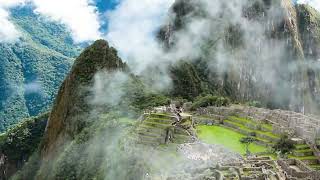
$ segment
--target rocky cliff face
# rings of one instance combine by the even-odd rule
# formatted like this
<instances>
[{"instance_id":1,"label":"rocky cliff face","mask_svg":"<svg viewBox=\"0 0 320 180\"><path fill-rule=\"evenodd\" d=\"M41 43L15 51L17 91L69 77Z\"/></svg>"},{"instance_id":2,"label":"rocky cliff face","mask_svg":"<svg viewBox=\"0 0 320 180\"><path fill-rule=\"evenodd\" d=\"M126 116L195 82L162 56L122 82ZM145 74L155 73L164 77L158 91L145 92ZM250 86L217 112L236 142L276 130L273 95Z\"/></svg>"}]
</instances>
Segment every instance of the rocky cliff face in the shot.
<instances>
[{"instance_id":1,"label":"rocky cliff face","mask_svg":"<svg viewBox=\"0 0 320 180\"><path fill-rule=\"evenodd\" d=\"M284 108L306 113L315 112L319 107L320 101L318 100L320 87L319 80L319 56L318 52L319 42L319 20L320 14L307 5L295 5L289 0L281 0L273 1L267 0L222 2L218 1L209 1L177 0L173 6L171 12L171 21L160 30L159 37L168 51L175 51L180 48L182 42L191 44L196 42L192 52L201 54L193 58L194 54L187 55L187 59L192 56L191 61L197 71L196 77L201 77L202 83L206 89L201 89L197 92L206 91L227 95L235 100L243 102L254 100L260 101L269 108ZM184 37L186 32L192 35ZM189 72L182 67L182 71ZM180 89L177 85L175 89Z\"/></svg>"},{"instance_id":2,"label":"rocky cliff face","mask_svg":"<svg viewBox=\"0 0 320 180\"><path fill-rule=\"evenodd\" d=\"M47 124L46 131L43 142L41 155L44 163L48 161L55 156L55 154L68 140L72 140L80 131L90 123L87 119L91 110L88 97L90 96L90 92L89 87L92 87L94 76L99 70L113 71L117 70L124 71L127 67L119 58L115 49L111 48L105 40L99 40L85 50L75 62L70 73L63 83L60 89Z\"/></svg>"},{"instance_id":3,"label":"rocky cliff face","mask_svg":"<svg viewBox=\"0 0 320 180\"><path fill-rule=\"evenodd\" d=\"M319 68L314 69L314 67L319 67L320 53L320 15L318 11L309 6L304 5L300 5L296 7L297 12L299 32L302 43L305 58L308 62L308 66L307 73L308 79L307 83L311 96L315 103L313 111L315 111L320 108L320 72Z\"/></svg>"}]
</instances>

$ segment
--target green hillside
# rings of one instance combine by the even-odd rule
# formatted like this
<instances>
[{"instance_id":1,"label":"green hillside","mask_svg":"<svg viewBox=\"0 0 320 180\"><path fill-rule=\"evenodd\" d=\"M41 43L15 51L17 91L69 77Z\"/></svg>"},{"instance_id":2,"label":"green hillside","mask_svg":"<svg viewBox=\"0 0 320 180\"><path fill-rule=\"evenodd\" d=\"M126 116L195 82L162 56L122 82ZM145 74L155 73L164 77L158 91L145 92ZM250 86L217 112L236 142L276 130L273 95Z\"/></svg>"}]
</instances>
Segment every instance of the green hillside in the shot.
<instances>
[{"instance_id":1,"label":"green hillside","mask_svg":"<svg viewBox=\"0 0 320 180\"><path fill-rule=\"evenodd\" d=\"M48 109L52 102L62 81L69 70L73 62L73 58L79 54L79 49L74 45L70 35L64 26L48 21L34 14L30 6L22 8L16 8L11 10L11 20L23 35L17 42L10 44L0 44L0 132L6 129L11 125L16 123L20 119L36 115Z\"/></svg>"}]
</instances>

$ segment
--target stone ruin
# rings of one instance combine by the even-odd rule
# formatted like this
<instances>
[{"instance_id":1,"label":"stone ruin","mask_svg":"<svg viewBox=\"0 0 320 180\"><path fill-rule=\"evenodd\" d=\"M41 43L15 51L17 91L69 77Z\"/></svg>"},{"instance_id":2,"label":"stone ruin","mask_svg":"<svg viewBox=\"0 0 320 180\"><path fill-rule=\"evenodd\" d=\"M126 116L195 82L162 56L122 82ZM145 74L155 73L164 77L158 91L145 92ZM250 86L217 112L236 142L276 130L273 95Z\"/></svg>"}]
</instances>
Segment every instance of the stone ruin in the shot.
<instances>
[{"instance_id":1,"label":"stone ruin","mask_svg":"<svg viewBox=\"0 0 320 180\"><path fill-rule=\"evenodd\" d=\"M232 162L235 163L240 163L244 160L243 159L241 155L230 150L220 145L212 145L206 144L198 141L193 143L188 143L182 144L177 147L177 152L187 159L192 160L194 164L198 167L202 167L215 166L219 164L224 164Z\"/></svg>"},{"instance_id":2,"label":"stone ruin","mask_svg":"<svg viewBox=\"0 0 320 180\"><path fill-rule=\"evenodd\" d=\"M194 165L189 169L185 170L185 173L178 173L166 179L173 180L189 179L210 180L222 180L226 179L239 180L276 180L285 180L285 174L283 174L278 165L273 160L268 157L249 157L243 160L239 154L238 158L231 152L229 152L222 147L213 147L214 151L218 148L217 152L214 156L216 159L211 160L216 164L211 163L211 164L202 163L206 165ZM200 158L196 158L194 160L196 161ZM226 159L222 158L226 157Z\"/></svg>"},{"instance_id":3,"label":"stone ruin","mask_svg":"<svg viewBox=\"0 0 320 180\"><path fill-rule=\"evenodd\" d=\"M157 107L149 111L145 111L143 117L140 118L140 124L136 127L135 132L135 136L137 136L137 143L147 145L153 145L155 146L172 143L175 144L180 144L192 142L196 141L196 134L193 123L191 114L180 113L179 119L172 111L172 107L162 106L164 107Z\"/></svg>"},{"instance_id":4,"label":"stone ruin","mask_svg":"<svg viewBox=\"0 0 320 180\"><path fill-rule=\"evenodd\" d=\"M312 170L306 165L299 160L295 159L273 161L270 157L249 157L246 159L239 158L233 153L229 152L225 149L215 146L215 148L204 148L197 142L189 144L182 143L178 147L178 151L194 161L201 162L195 167L190 165L190 169L168 178L173 180L180 179L225 179L258 180L271 179L286 180L284 179L295 180L301 179L310 180L315 180L320 179L320 172ZM320 152L317 148L317 146L311 146L313 142L319 137L320 121L317 117L305 115L293 112L281 110L271 110L245 106L234 105L230 107L211 107L198 109L196 113L201 116L210 116L203 123L208 125L221 122L231 116L236 116L253 120L258 122L272 124L273 134L279 134L287 133L293 136L297 142L306 142L312 147L314 152L318 152L318 157L320 157ZM152 113L162 113L167 114L172 112L171 107L156 107L146 114L152 115ZM187 116L189 127L194 127L194 121L197 121L195 117ZM191 145L198 143L197 147L201 147L200 150ZM209 159L211 163L208 164L203 162L208 162ZM238 160L231 160L232 158Z\"/></svg>"},{"instance_id":5,"label":"stone ruin","mask_svg":"<svg viewBox=\"0 0 320 180\"><path fill-rule=\"evenodd\" d=\"M285 175L286 179L291 180L299 180L303 179L308 180L316 180L320 179L320 172L311 170L311 169L299 160L295 159L289 159L285 160L278 160L277 162L283 171L284 175Z\"/></svg>"},{"instance_id":6,"label":"stone ruin","mask_svg":"<svg viewBox=\"0 0 320 180\"><path fill-rule=\"evenodd\" d=\"M245 118L249 118L256 121L268 122L272 124L273 128L274 134L280 134L287 133L293 136L301 138L312 144L315 144L316 139L320 138L320 118L310 115L303 115L303 114L290 111L281 110L277 109L278 110L272 110L260 108L245 106L236 105L228 107L214 107L202 108L198 109L197 114L201 115L214 116L219 119L224 119L230 116L234 116L234 115Z\"/></svg>"}]
</instances>

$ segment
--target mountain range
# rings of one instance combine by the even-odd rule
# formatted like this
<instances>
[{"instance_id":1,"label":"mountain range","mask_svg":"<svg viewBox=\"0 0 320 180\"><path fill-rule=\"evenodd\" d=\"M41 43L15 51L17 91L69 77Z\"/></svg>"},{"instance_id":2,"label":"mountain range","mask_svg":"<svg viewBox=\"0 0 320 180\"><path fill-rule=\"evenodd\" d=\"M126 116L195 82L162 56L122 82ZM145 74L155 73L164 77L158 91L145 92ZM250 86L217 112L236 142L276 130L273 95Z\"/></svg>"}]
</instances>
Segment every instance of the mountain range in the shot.
<instances>
[{"instance_id":1,"label":"mountain range","mask_svg":"<svg viewBox=\"0 0 320 180\"><path fill-rule=\"evenodd\" d=\"M5 179L12 176L15 179L145 179L149 172L154 173L163 167L148 167L144 155L154 151L150 149L140 149L131 143L133 130L141 120L140 114L157 106L170 104L171 99L184 102L198 101L209 96L220 97L214 99L222 103L229 102L273 109L279 108L303 113L317 114L320 107L320 72L318 68L320 56L320 13L306 5L295 5L289 0L263 0L234 2L235 6L225 1L210 1L176 0L170 10L168 21L162 25L157 34L157 39L166 57L179 57L169 62L165 73L161 71L162 61L156 61L148 66L147 70L152 76L136 75L129 65L120 58L116 49L112 47L104 40L98 40L88 47L79 55L80 48L74 46L69 34L64 30L63 26L44 21L27 8L12 10L13 20L24 34L18 43L1 45L1 70L5 73L0 77L1 87L0 95L1 101L0 116L2 131L22 118L32 116L48 110L51 112L24 121L1 136L0 141L1 157L6 157L0 168L2 172L1 177ZM162 91L154 90L149 80L157 77L159 71L160 78L168 74L172 81L172 87ZM153 159L158 160L154 154Z\"/></svg>"}]
</instances>

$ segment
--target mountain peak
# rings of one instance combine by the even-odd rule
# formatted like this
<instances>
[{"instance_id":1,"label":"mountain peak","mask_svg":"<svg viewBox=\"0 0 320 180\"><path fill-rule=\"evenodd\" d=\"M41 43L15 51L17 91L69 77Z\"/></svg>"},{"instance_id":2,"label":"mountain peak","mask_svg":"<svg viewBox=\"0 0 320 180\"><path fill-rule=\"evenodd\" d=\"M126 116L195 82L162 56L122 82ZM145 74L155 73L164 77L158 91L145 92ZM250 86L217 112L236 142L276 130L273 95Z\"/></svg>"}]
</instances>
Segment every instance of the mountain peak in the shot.
<instances>
[{"instance_id":1,"label":"mountain peak","mask_svg":"<svg viewBox=\"0 0 320 180\"><path fill-rule=\"evenodd\" d=\"M94 80L95 74L100 71L113 71L118 70L123 71L127 71L127 65L118 57L115 49L109 46L107 42L103 40L98 40L92 44L92 45L85 49L83 53L78 57L73 66L71 72L64 81L60 89L52 110L47 126L42 148L42 156L44 160L49 160L55 153L59 147L63 146L63 143L58 140L62 138L72 140L76 134L82 130L87 124L86 118L90 110L90 106L88 102L88 97L90 94L90 88Z\"/></svg>"}]
</instances>

